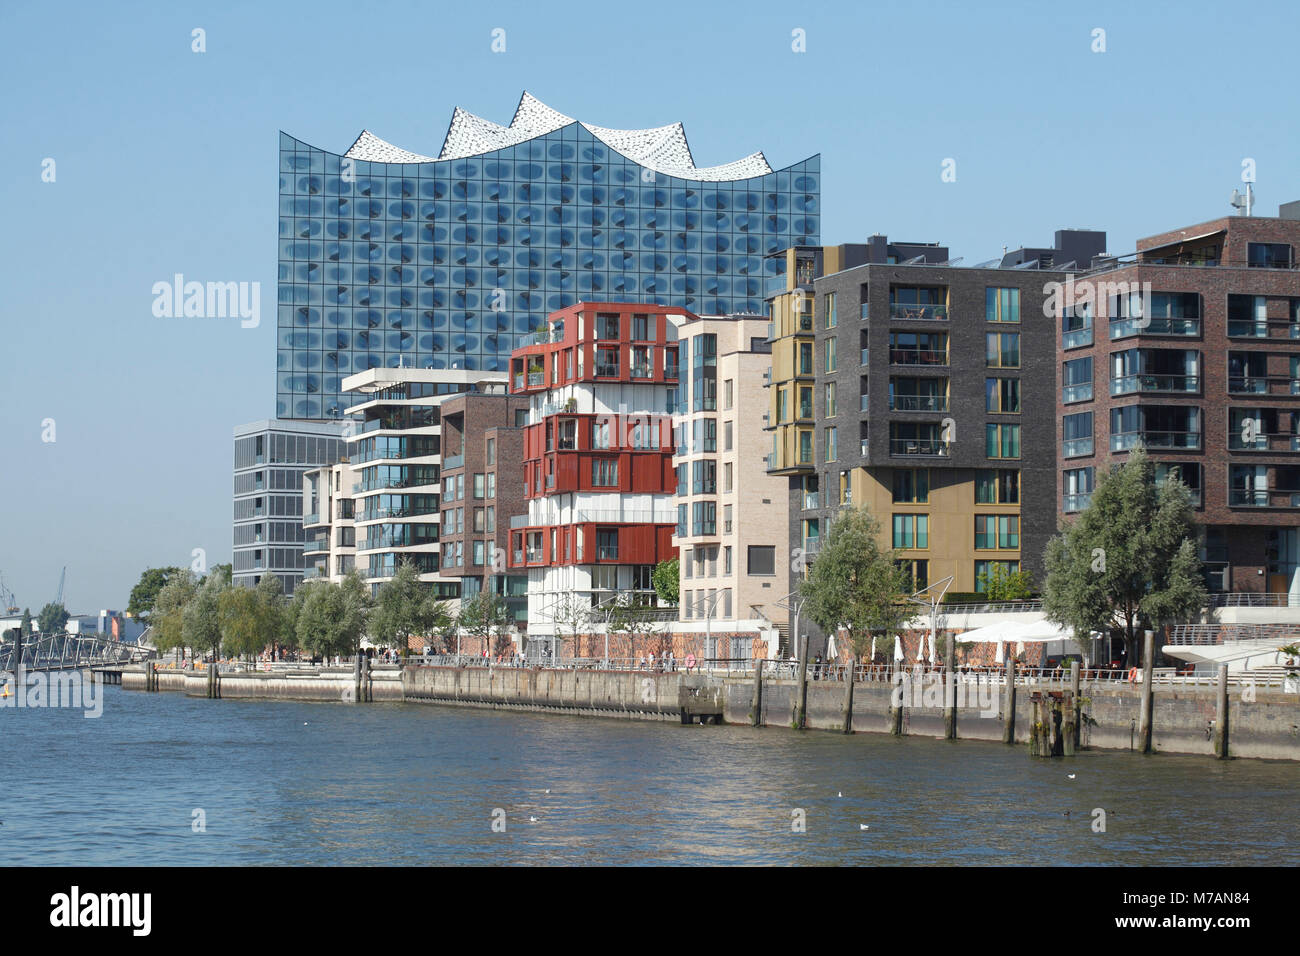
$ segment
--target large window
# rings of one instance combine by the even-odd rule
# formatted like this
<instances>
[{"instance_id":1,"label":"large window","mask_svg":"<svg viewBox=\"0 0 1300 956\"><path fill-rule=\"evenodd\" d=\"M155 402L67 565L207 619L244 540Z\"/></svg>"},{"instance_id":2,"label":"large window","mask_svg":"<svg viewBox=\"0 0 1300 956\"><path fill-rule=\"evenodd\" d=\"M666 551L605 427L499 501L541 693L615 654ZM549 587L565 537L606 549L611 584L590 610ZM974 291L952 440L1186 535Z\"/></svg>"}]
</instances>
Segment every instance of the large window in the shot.
<instances>
[{"instance_id":1,"label":"large window","mask_svg":"<svg viewBox=\"0 0 1300 956\"><path fill-rule=\"evenodd\" d=\"M775 576L775 546L767 545L750 545L748 549L747 559L748 563L747 572L750 575Z\"/></svg>"},{"instance_id":2,"label":"large window","mask_svg":"<svg viewBox=\"0 0 1300 956\"><path fill-rule=\"evenodd\" d=\"M827 382L824 388L824 397L825 407L824 414L828 417L832 417L837 414L836 405L836 382Z\"/></svg>"},{"instance_id":3,"label":"large window","mask_svg":"<svg viewBox=\"0 0 1300 956\"><path fill-rule=\"evenodd\" d=\"M830 329L835 328L837 324L836 305L836 298L835 293L827 293L823 298L825 317L825 328Z\"/></svg>"},{"instance_id":4,"label":"large window","mask_svg":"<svg viewBox=\"0 0 1300 956\"><path fill-rule=\"evenodd\" d=\"M928 549L928 514L895 514L892 518L892 547L902 549Z\"/></svg>"},{"instance_id":5,"label":"large window","mask_svg":"<svg viewBox=\"0 0 1300 956\"><path fill-rule=\"evenodd\" d=\"M1084 468L1064 470L1063 475L1063 512L1072 513L1084 510L1088 506L1094 486L1094 468L1091 466Z\"/></svg>"},{"instance_id":6,"label":"large window","mask_svg":"<svg viewBox=\"0 0 1300 956\"><path fill-rule=\"evenodd\" d=\"M838 455L837 448L837 429L833 427L824 428L825 461L829 462L837 460Z\"/></svg>"},{"instance_id":7,"label":"large window","mask_svg":"<svg viewBox=\"0 0 1300 956\"><path fill-rule=\"evenodd\" d=\"M1292 263L1292 247L1284 243L1260 243L1250 242L1248 246L1248 266L1259 268L1290 268Z\"/></svg>"},{"instance_id":8,"label":"large window","mask_svg":"<svg viewBox=\"0 0 1300 956\"><path fill-rule=\"evenodd\" d=\"M616 487L618 483L618 463L616 459L606 459L598 458L592 460L592 483L594 487Z\"/></svg>"},{"instance_id":9,"label":"large window","mask_svg":"<svg viewBox=\"0 0 1300 956\"><path fill-rule=\"evenodd\" d=\"M692 505L693 529L692 533L697 536L704 535L716 535L717 504L713 501L695 501Z\"/></svg>"},{"instance_id":10,"label":"large window","mask_svg":"<svg viewBox=\"0 0 1300 956\"><path fill-rule=\"evenodd\" d=\"M825 339L825 351L826 361L825 370L828 374L837 371L837 340L833 337Z\"/></svg>"},{"instance_id":11,"label":"large window","mask_svg":"<svg viewBox=\"0 0 1300 956\"><path fill-rule=\"evenodd\" d=\"M975 515L975 548L982 550L1019 550L1019 515Z\"/></svg>"},{"instance_id":12,"label":"large window","mask_svg":"<svg viewBox=\"0 0 1300 956\"><path fill-rule=\"evenodd\" d=\"M986 424L986 457L997 459L1020 459L1020 424Z\"/></svg>"},{"instance_id":13,"label":"large window","mask_svg":"<svg viewBox=\"0 0 1300 956\"><path fill-rule=\"evenodd\" d=\"M1020 572L1020 561L1012 561L982 560L975 563L976 592L981 593L986 593L988 589L988 582L996 567L1006 573L1013 574Z\"/></svg>"},{"instance_id":14,"label":"large window","mask_svg":"<svg viewBox=\"0 0 1300 956\"><path fill-rule=\"evenodd\" d=\"M1020 396L1020 380L1015 378L987 378L986 383L986 411L990 413L998 413L1003 414L1020 413L1021 409Z\"/></svg>"},{"instance_id":15,"label":"large window","mask_svg":"<svg viewBox=\"0 0 1300 956\"><path fill-rule=\"evenodd\" d=\"M993 368L1020 368L1019 333L995 333L991 332L986 334L986 367Z\"/></svg>"},{"instance_id":16,"label":"large window","mask_svg":"<svg viewBox=\"0 0 1300 956\"><path fill-rule=\"evenodd\" d=\"M1093 399L1093 361L1091 355L1078 359L1067 361L1063 364L1063 388L1062 395L1063 403L1069 403Z\"/></svg>"},{"instance_id":17,"label":"large window","mask_svg":"<svg viewBox=\"0 0 1300 956\"><path fill-rule=\"evenodd\" d=\"M1069 458L1093 454L1094 445L1093 440L1093 412L1085 412L1063 416L1063 457Z\"/></svg>"},{"instance_id":18,"label":"large window","mask_svg":"<svg viewBox=\"0 0 1300 956\"><path fill-rule=\"evenodd\" d=\"M920 468L916 469L894 469L892 475L892 502L897 503L928 503L929 482L929 469Z\"/></svg>"},{"instance_id":19,"label":"large window","mask_svg":"<svg viewBox=\"0 0 1300 956\"><path fill-rule=\"evenodd\" d=\"M948 337L946 333L890 332L890 354L889 361L891 365L946 365L948 361Z\"/></svg>"},{"instance_id":20,"label":"large window","mask_svg":"<svg viewBox=\"0 0 1300 956\"><path fill-rule=\"evenodd\" d=\"M1020 322L1020 290L1016 288L1000 288L988 287L986 291L986 321L1016 323Z\"/></svg>"},{"instance_id":21,"label":"large window","mask_svg":"<svg viewBox=\"0 0 1300 956\"><path fill-rule=\"evenodd\" d=\"M976 504L1015 504L1020 502L1020 472L1016 469L981 469L976 471L975 492Z\"/></svg>"}]
</instances>

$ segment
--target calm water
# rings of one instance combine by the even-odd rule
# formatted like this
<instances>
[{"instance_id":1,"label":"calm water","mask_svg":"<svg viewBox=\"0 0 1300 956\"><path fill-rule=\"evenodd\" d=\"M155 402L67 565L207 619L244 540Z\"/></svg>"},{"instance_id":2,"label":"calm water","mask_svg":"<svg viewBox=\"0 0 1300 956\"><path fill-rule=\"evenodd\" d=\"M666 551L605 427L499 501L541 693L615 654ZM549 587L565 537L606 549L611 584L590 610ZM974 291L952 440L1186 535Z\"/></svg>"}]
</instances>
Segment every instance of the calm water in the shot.
<instances>
[{"instance_id":1,"label":"calm water","mask_svg":"<svg viewBox=\"0 0 1300 956\"><path fill-rule=\"evenodd\" d=\"M149 695L107 687L102 719L84 720L79 711L0 710L0 815L4 865L429 863L522 864L568 863L939 864L1297 864L1300 852L1290 826L1300 768L1291 764L1100 752L1065 760L1031 761L1023 749L969 742L822 733L500 713L424 705L209 701L169 693ZM1110 810L1105 834L1089 829L1093 807ZM792 809L806 811L806 833L792 833ZM491 832L495 808L506 811L506 833ZM206 814L206 833L191 831L196 807Z\"/></svg>"}]
</instances>

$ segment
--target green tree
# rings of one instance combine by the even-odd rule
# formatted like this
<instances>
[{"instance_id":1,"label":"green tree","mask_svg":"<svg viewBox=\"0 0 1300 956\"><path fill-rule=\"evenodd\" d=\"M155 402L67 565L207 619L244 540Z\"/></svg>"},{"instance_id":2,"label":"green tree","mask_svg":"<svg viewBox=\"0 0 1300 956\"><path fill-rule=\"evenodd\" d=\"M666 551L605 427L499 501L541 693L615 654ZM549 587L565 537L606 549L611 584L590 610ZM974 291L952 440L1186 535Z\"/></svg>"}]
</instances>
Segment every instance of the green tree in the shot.
<instances>
[{"instance_id":1,"label":"green tree","mask_svg":"<svg viewBox=\"0 0 1300 956\"><path fill-rule=\"evenodd\" d=\"M502 597L489 590L481 590L471 598L463 602L457 616L457 621L461 631L470 636L482 638L492 654L506 654L510 648L508 629L511 623L507 603Z\"/></svg>"},{"instance_id":2,"label":"green tree","mask_svg":"<svg viewBox=\"0 0 1300 956\"><path fill-rule=\"evenodd\" d=\"M989 571L980 574L979 583L988 601L994 603L1016 601L1028 599L1032 594L1032 575L1027 571L1010 571L1004 563L994 562Z\"/></svg>"},{"instance_id":3,"label":"green tree","mask_svg":"<svg viewBox=\"0 0 1300 956\"><path fill-rule=\"evenodd\" d=\"M865 507L842 510L831 524L823 546L798 589L805 602L803 611L824 630L833 631L843 628L848 631L855 665L870 652L872 636L892 632L914 615L914 609L903 600L911 585L910 573L898 564L895 552L880 548L878 524Z\"/></svg>"},{"instance_id":4,"label":"green tree","mask_svg":"<svg viewBox=\"0 0 1300 956\"><path fill-rule=\"evenodd\" d=\"M368 587L354 568L338 585L328 581L311 581L299 587L302 598L296 617L297 638L301 646L316 656L327 657L334 655L345 656L359 652L360 639L365 632L371 604Z\"/></svg>"},{"instance_id":5,"label":"green tree","mask_svg":"<svg viewBox=\"0 0 1300 956\"><path fill-rule=\"evenodd\" d=\"M265 645L260 596L255 589L239 586L223 588L218 593L218 608L221 642L227 653L234 656L249 656L260 652Z\"/></svg>"},{"instance_id":6,"label":"green tree","mask_svg":"<svg viewBox=\"0 0 1300 956\"><path fill-rule=\"evenodd\" d=\"M657 595L663 602L673 605L678 604L680 597L680 566L678 557L674 557L660 562L656 565L652 577L652 583Z\"/></svg>"},{"instance_id":7,"label":"green tree","mask_svg":"<svg viewBox=\"0 0 1300 956\"><path fill-rule=\"evenodd\" d=\"M173 577L182 573L178 567L166 567L164 568L150 568L142 572L139 582L132 588L126 612L147 625L151 623L159 592Z\"/></svg>"},{"instance_id":8,"label":"green tree","mask_svg":"<svg viewBox=\"0 0 1300 956\"><path fill-rule=\"evenodd\" d=\"M574 592L566 592L555 599L549 613L556 641L555 656L557 660L562 656L560 645L566 640L565 634L575 643L571 656L576 655L576 642L578 635L590 632L593 613L590 600Z\"/></svg>"},{"instance_id":9,"label":"green tree","mask_svg":"<svg viewBox=\"0 0 1300 956\"><path fill-rule=\"evenodd\" d=\"M1207 599L1196 542L1194 514L1187 486L1171 475L1157 485L1154 479L1154 466L1142 448L1132 450L1127 461L1102 476L1092 494L1090 504L1049 541L1045 557L1044 609L1046 618L1081 635L1121 625L1129 663L1140 665L1142 649L1138 636L1143 629L1193 617L1202 610Z\"/></svg>"},{"instance_id":10,"label":"green tree","mask_svg":"<svg viewBox=\"0 0 1300 956\"><path fill-rule=\"evenodd\" d=\"M451 615L446 603L437 599L431 587L419 580L419 570L411 563L405 560L398 567L393 577L379 587L370 621L370 632L376 643L397 648L405 657L409 652L409 638L414 635L430 635L443 629Z\"/></svg>"},{"instance_id":11,"label":"green tree","mask_svg":"<svg viewBox=\"0 0 1300 956\"><path fill-rule=\"evenodd\" d=\"M222 644L221 595L229 586L220 575L209 574L202 584L197 586L194 596L186 605L182 614L182 634L184 645L202 654L211 653L215 659L220 657Z\"/></svg>"},{"instance_id":12,"label":"green tree","mask_svg":"<svg viewBox=\"0 0 1300 956\"><path fill-rule=\"evenodd\" d=\"M70 615L61 603L51 603L46 604L41 610L37 618L39 631L43 637L57 635L63 632Z\"/></svg>"},{"instance_id":13,"label":"green tree","mask_svg":"<svg viewBox=\"0 0 1300 956\"><path fill-rule=\"evenodd\" d=\"M25 641L33 634L32 619L30 609L26 608L24 610L20 628L21 635Z\"/></svg>"},{"instance_id":14,"label":"green tree","mask_svg":"<svg viewBox=\"0 0 1300 956\"><path fill-rule=\"evenodd\" d=\"M154 645L161 654L174 650L179 653L186 646L183 630L183 617L185 609L196 593L197 584L193 575L187 568L171 577L157 595L151 615L151 637Z\"/></svg>"}]
</instances>

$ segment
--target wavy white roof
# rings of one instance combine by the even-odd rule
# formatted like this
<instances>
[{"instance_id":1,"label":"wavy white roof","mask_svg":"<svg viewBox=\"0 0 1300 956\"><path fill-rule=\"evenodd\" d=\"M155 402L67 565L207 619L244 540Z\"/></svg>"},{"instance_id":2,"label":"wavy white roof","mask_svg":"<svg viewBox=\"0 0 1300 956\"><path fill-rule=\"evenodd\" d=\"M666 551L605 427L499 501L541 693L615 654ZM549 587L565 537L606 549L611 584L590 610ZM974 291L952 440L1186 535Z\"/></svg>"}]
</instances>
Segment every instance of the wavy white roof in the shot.
<instances>
[{"instance_id":1,"label":"wavy white roof","mask_svg":"<svg viewBox=\"0 0 1300 956\"><path fill-rule=\"evenodd\" d=\"M439 156L435 159L404 150L364 130L344 156L360 160L394 163L413 163L461 159L512 146L567 126L576 120L549 107L525 91L509 126L502 126L456 107ZM733 162L711 167L696 167L681 123L651 129L627 130L610 129L583 123L585 129L616 152L646 167L669 176L699 181L729 181L749 178L773 172L761 151Z\"/></svg>"}]
</instances>

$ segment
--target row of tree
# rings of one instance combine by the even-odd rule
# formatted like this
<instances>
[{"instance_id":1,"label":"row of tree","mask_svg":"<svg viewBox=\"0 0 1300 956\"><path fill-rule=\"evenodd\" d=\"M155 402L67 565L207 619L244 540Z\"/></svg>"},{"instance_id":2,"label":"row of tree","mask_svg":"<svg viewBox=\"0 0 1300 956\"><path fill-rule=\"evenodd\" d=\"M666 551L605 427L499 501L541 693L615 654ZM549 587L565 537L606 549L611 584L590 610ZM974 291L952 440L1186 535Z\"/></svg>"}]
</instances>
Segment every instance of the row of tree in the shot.
<instances>
[{"instance_id":1,"label":"row of tree","mask_svg":"<svg viewBox=\"0 0 1300 956\"><path fill-rule=\"evenodd\" d=\"M1156 483L1153 463L1140 448L1099 480L1087 508L1071 521L1064 521L1047 546L1042 594L1046 618L1085 639L1093 631L1121 630L1130 663L1140 663L1142 630L1189 619L1200 612L1206 601L1190 491L1173 473ZM906 601L913 582L899 552L880 547L878 524L865 508L844 511L832 522L824 546L797 589L804 600L803 611L825 631L847 630L856 662L872 654L873 638L887 636L915 616L917 606ZM1004 600L1029 594L1028 574L996 569L985 582L990 600Z\"/></svg>"},{"instance_id":2,"label":"row of tree","mask_svg":"<svg viewBox=\"0 0 1300 956\"><path fill-rule=\"evenodd\" d=\"M57 635L63 633L70 615L62 603L50 602L43 606L34 622L29 608L24 610L19 627L6 630L0 638L6 641L15 641L20 635L25 643L37 631L43 636Z\"/></svg>"},{"instance_id":3,"label":"row of tree","mask_svg":"<svg viewBox=\"0 0 1300 956\"><path fill-rule=\"evenodd\" d=\"M288 600L277 575L265 574L255 588L232 585L229 565L218 566L201 579L185 568L148 569L132 594L132 611L153 626L153 642L160 652L184 651L211 656L251 657L267 651L297 650L318 658L354 655L367 635L373 644L407 653L411 637L422 636L441 642L443 650L453 650L458 633L479 637L492 644L494 653L505 653L509 644L510 617L503 597L484 591L463 602L458 612L437 597L412 564L404 563L374 593L355 569L337 583L326 580L305 581Z\"/></svg>"}]
</instances>

